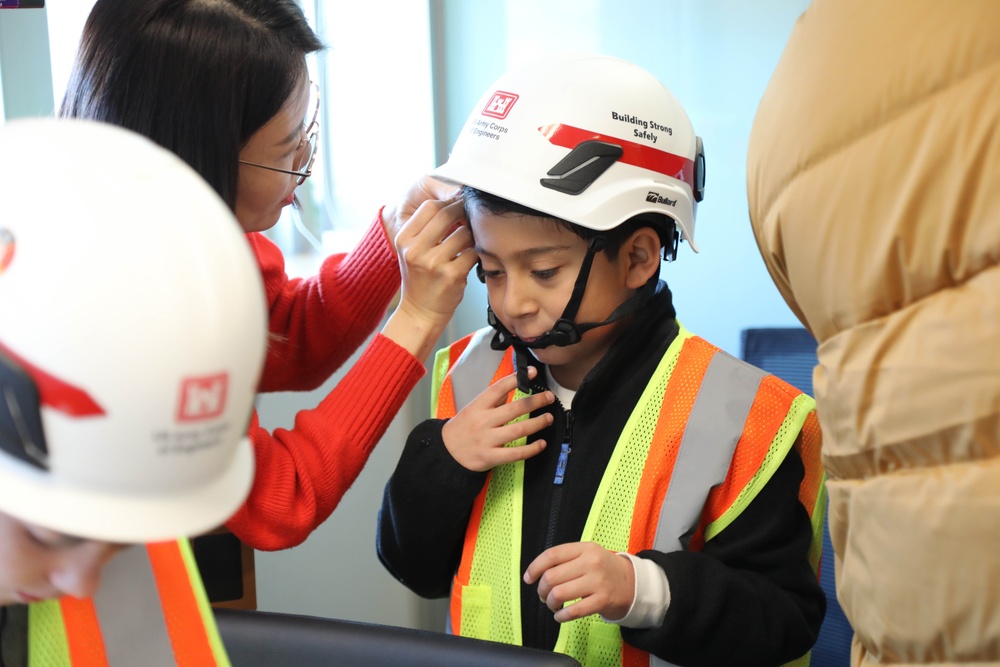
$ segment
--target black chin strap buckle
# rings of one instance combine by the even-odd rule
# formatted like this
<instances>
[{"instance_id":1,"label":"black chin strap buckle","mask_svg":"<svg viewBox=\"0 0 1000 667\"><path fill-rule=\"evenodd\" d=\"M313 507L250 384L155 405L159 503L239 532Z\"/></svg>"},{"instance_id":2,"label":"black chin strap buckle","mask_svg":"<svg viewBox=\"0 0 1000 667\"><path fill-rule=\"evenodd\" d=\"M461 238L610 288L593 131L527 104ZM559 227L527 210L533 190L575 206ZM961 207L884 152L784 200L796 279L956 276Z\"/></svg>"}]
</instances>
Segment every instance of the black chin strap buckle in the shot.
<instances>
[{"instance_id":1,"label":"black chin strap buckle","mask_svg":"<svg viewBox=\"0 0 1000 667\"><path fill-rule=\"evenodd\" d=\"M581 334L576 324L572 321L566 318L561 318L555 322L551 330L542 337L546 344L562 347L575 344L581 340Z\"/></svg>"},{"instance_id":2,"label":"black chin strap buckle","mask_svg":"<svg viewBox=\"0 0 1000 667\"><path fill-rule=\"evenodd\" d=\"M513 361L516 371L517 385L517 389L526 394L531 394L530 380L528 374L528 363L530 355L527 349L520 345L513 345Z\"/></svg>"}]
</instances>

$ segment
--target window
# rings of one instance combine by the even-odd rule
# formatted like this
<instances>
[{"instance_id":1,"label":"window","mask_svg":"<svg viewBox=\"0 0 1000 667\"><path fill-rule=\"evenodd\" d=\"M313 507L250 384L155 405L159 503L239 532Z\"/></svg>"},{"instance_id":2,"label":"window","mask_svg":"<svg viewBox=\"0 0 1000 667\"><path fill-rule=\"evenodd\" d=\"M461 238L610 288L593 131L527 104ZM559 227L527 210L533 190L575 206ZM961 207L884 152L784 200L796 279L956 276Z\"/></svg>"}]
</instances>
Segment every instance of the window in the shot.
<instances>
[{"instance_id":1,"label":"window","mask_svg":"<svg viewBox=\"0 0 1000 667\"><path fill-rule=\"evenodd\" d=\"M46 0L46 9L52 70L52 85L55 108L57 111L62 102L86 20L96 0Z\"/></svg>"},{"instance_id":2,"label":"window","mask_svg":"<svg viewBox=\"0 0 1000 667\"><path fill-rule=\"evenodd\" d=\"M267 233L290 256L350 249L368 226L381 205L397 201L411 182L434 166L434 136L428 3L409 0L372 0L362 3L325 0L298 0L304 13L328 49L309 58L310 75L320 85L322 100L320 151L312 176L298 191L302 210L287 209L275 227ZM52 63L52 86L56 108L61 103L84 25L95 0L47 0L47 11Z\"/></svg>"},{"instance_id":3,"label":"window","mask_svg":"<svg viewBox=\"0 0 1000 667\"><path fill-rule=\"evenodd\" d=\"M287 209L276 227L267 234L289 254L318 251L324 254L352 247L368 226L381 205L397 201L416 178L434 167L434 138L428 5L410 0L371 0L365 3L300 0L305 14L328 49L309 58L312 79L320 84L322 101L320 147L313 175L298 191L301 211Z\"/></svg>"}]
</instances>

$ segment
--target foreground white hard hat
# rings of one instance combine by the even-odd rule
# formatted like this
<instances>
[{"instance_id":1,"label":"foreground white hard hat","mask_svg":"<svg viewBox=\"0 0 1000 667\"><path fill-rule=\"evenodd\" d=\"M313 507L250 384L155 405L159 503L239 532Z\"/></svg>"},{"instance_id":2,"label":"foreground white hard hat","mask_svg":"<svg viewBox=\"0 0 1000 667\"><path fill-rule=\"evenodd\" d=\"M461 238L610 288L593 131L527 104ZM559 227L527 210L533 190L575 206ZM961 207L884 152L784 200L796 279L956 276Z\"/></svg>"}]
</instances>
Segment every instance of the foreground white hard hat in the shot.
<instances>
[{"instance_id":1,"label":"foreground white hard hat","mask_svg":"<svg viewBox=\"0 0 1000 667\"><path fill-rule=\"evenodd\" d=\"M597 54L557 54L505 74L492 85L475 106L446 163L432 173L440 179L466 185L590 229L608 230L644 212L668 216L676 222L683 239L697 252L694 236L696 203L702 199L704 186L704 153L687 114L675 97L652 74L625 60Z\"/></svg>"},{"instance_id":2,"label":"foreground white hard hat","mask_svg":"<svg viewBox=\"0 0 1000 667\"><path fill-rule=\"evenodd\" d=\"M261 277L247 243L232 214L215 192L179 158L136 134L104 124L79 120L15 120L0 127L0 376L0 510L19 519L79 537L116 542L148 542L204 532L223 523L239 508L251 486L254 465L251 446L245 436L266 347L266 312Z\"/></svg>"}]
</instances>

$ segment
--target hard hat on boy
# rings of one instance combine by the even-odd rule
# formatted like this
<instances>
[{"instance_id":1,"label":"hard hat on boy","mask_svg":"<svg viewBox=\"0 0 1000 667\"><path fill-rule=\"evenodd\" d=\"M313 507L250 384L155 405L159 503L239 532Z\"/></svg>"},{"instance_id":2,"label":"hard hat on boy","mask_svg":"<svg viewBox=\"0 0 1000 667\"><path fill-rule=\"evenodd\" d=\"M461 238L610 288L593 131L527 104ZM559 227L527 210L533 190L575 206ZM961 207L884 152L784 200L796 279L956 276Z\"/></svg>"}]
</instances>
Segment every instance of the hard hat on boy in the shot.
<instances>
[{"instance_id":1,"label":"hard hat on boy","mask_svg":"<svg viewBox=\"0 0 1000 667\"><path fill-rule=\"evenodd\" d=\"M688 116L673 94L645 69L624 60L600 54L554 54L503 75L487 91L473 109L448 159L433 175L477 189L592 230L609 230L642 213L662 215L676 222L680 237L697 252L694 236L696 206L704 194L705 165L704 150Z\"/></svg>"}]
</instances>

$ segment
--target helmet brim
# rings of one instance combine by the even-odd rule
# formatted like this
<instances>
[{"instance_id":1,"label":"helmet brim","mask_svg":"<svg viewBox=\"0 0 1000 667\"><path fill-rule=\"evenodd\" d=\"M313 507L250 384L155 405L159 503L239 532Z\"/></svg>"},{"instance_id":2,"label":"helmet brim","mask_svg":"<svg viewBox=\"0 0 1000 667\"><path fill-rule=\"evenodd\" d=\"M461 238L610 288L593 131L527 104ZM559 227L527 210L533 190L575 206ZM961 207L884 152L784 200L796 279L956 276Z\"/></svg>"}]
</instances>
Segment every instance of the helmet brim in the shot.
<instances>
[{"instance_id":1,"label":"helmet brim","mask_svg":"<svg viewBox=\"0 0 1000 667\"><path fill-rule=\"evenodd\" d=\"M205 533L222 525L236 512L245 500L252 485L255 465L253 447L248 438L243 438L227 468L219 474L211 476L204 484L177 490L169 494L151 495L148 490L136 489L135 493L100 493L93 490L58 483L50 474L9 457L0 455L0 511L20 520L73 536L91 540L120 543L144 543L170 540Z\"/></svg>"}]
</instances>

